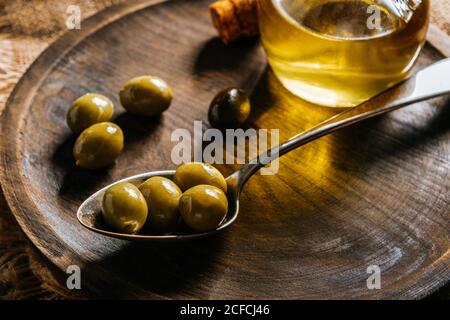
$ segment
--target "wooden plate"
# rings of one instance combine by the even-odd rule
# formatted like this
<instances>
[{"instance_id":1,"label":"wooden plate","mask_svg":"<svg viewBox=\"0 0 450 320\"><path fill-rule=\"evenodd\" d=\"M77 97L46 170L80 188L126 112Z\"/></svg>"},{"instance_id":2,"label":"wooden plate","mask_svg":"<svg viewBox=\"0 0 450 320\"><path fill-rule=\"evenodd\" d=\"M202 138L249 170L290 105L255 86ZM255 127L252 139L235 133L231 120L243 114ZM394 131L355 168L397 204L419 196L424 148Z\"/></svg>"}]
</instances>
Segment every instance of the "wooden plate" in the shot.
<instances>
[{"instance_id":1,"label":"wooden plate","mask_svg":"<svg viewBox=\"0 0 450 320\"><path fill-rule=\"evenodd\" d=\"M274 176L255 176L249 182L242 196L241 216L230 229L212 238L190 243L164 244L131 243L98 235L83 228L76 220L76 209L85 197L105 185L122 177L150 170L171 169L175 167L170 158L172 148L171 133L175 128L185 128L193 132L193 120L205 120L209 102L217 91L227 86L249 86L256 83L250 126L257 128L279 128L282 140L332 115L337 111L307 104L290 95L265 67L264 56L256 40L242 41L226 48L214 36L207 10L207 1L177 0L172 2L138 1L111 8L86 21L80 31L71 31L48 49L30 68L14 91L3 114L1 132L2 186L11 209L24 231L41 251L63 271L70 265L80 265L82 272L82 285L105 297L176 298L420 298L449 280L450 144L450 108L444 99L415 105L321 139L285 156L280 163L279 173ZM86 171L74 167L71 152L74 139L65 125L65 114L71 101L87 91L96 91L111 96L117 107L116 121L126 133L126 150L113 166L101 171ZM137 118L124 113L116 94L126 79L145 73L154 74L168 80L176 96L170 110L157 119ZM381 290L367 289L367 267L377 265L381 270ZM428 44L421 55L418 65L422 67L444 57ZM224 171L230 172L233 168L221 166Z\"/></svg>"}]
</instances>

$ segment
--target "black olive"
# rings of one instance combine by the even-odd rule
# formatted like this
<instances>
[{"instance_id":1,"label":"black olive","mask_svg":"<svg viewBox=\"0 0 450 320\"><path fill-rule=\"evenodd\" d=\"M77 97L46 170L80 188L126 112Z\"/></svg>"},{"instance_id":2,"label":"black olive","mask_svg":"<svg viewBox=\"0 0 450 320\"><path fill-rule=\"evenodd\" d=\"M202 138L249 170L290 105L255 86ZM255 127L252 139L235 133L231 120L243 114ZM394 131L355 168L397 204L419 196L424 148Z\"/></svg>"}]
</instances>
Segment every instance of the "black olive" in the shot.
<instances>
[{"instance_id":1,"label":"black olive","mask_svg":"<svg viewBox=\"0 0 450 320\"><path fill-rule=\"evenodd\" d=\"M209 108L208 117L209 122L213 127L221 129L232 128L236 128L242 126L248 118L250 113L251 108L249 99L247 95L243 90L235 88L228 88L218 93L212 101Z\"/></svg>"}]
</instances>

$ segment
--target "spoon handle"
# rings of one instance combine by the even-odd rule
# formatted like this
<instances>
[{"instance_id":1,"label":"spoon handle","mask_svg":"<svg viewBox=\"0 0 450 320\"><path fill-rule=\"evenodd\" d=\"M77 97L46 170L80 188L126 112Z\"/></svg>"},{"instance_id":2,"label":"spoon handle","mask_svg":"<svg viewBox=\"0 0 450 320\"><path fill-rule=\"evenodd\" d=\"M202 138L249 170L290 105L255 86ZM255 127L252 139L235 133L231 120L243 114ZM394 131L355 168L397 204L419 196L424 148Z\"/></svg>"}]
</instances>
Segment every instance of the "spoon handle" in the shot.
<instances>
[{"instance_id":1,"label":"spoon handle","mask_svg":"<svg viewBox=\"0 0 450 320\"><path fill-rule=\"evenodd\" d=\"M392 111L396 110L411 104L440 96L450 94L450 58L448 58L433 64L423 69L413 76L367 101L361 104L336 115L301 133L289 139L283 143L258 156L257 159L245 165L232 175L237 179L237 183L240 187L255 173L261 168L272 161L293 150L309 142L333 132L373 117Z\"/></svg>"}]
</instances>

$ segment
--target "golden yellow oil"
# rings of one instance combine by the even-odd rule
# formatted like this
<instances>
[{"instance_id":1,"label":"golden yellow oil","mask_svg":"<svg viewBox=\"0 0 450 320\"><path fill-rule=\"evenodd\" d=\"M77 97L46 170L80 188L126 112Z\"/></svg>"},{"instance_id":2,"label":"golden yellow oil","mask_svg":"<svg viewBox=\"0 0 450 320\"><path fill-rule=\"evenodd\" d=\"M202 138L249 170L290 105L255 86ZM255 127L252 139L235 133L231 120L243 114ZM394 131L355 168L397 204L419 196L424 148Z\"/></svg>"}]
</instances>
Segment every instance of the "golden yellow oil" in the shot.
<instances>
[{"instance_id":1,"label":"golden yellow oil","mask_svg":"<svg viewBox=\"0 0 450 320\"><path fill-rule=\"evenodd\" d=\"M259 17L262 42L272 69L284 86L293 93L311 102L325 106L347 107L357 105L398 82L407 76L413 65L425 40L429 17L429 0L259 0Z\"/></svg>"}]
</instances>

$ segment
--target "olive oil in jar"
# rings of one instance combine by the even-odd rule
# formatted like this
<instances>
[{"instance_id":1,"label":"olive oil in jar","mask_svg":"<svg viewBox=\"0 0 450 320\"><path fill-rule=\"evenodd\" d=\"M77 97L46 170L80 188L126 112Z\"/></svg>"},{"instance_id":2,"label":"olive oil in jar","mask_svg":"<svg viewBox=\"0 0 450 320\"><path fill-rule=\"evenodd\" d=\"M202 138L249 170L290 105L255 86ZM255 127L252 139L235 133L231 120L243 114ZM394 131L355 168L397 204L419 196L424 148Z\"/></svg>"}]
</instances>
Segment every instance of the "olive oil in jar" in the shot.
<instances>
[{"instance_id":1,"label":"olive oil in jar","mask_svg":"<svg viewBox=\"0 0 450 320\"><path fill-rule=\"evenodd\" d=\"M407 76L413 65L425 40L429 17L429 0L259 0L259 17L262 40L269 62L274 72L286 88L295 94L311 102L326 106L347 107L357 105L393 85Z\"/></svg>"}]
</instances>

